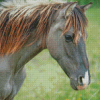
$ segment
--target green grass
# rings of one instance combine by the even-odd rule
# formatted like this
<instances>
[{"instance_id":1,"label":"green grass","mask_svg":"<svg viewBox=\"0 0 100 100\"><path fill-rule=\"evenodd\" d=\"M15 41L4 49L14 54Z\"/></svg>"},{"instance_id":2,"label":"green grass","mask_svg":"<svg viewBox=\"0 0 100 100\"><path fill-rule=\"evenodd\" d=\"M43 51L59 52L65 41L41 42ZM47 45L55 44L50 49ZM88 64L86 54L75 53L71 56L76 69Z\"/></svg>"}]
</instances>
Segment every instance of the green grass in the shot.
<instances>
[{"instance_id":1,"label":"green grass","mask_svg":"<svg viewBox=\"0 0 100 100\"><path fill-rule=\"evenodd\" d=\"M92 8L88 10L86 14L89 21L89 24L87 30L88 34L87 45L87 52L89 60L90 65L91 79L91 83L85 90L79 91L75 91L70 87L70 83L69 79L66 75L61 68L53 58L49 55L48 50L45 50L39 54L29 62L26 66L27 77L21 89L15 98L15 100L100 100L100 9L94 8Z\"/></svg>"}]
</instances>

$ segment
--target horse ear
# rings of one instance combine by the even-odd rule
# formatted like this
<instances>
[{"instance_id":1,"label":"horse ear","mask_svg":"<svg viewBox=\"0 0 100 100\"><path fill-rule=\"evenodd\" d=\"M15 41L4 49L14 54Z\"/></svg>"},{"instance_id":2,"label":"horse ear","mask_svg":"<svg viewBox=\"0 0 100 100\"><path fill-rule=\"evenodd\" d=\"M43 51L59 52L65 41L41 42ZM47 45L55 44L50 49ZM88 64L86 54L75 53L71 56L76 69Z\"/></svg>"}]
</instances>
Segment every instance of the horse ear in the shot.
<instances>
[{"instance_id":1,"label":"horse ear","mask_svg":"<svg viewBox=\"0 0 100 100\"><path fill-rule=\"evenodd\" d=\"M78 2L75 2L69 6L65 13L65 18L72 14L72 10L76 7L77 3Z\"/></svg>"},{"instance_id":2,"label":"horse ear","mask_svg":"<svg viewBox=\"0 0 100 100\"><path fill-rule=\"evenodd\" d=\"M72 10L76 7L77 3L78 2L72 2L74 3L70 4L63 9L63 12L66 19L69 15L73 14L72 13Z\"/></svg>"},{"instance_id":3,"label":"horse ear","mask_svg":"<svg viewBox=\"0 0 100 100\"><path fill-rule=\"evenodd\" d=\"M90 3L86 5L80 6L80 8L84 10L84 12L90 8L93 3L91 1Z\"/></svg>"}]
</instances>

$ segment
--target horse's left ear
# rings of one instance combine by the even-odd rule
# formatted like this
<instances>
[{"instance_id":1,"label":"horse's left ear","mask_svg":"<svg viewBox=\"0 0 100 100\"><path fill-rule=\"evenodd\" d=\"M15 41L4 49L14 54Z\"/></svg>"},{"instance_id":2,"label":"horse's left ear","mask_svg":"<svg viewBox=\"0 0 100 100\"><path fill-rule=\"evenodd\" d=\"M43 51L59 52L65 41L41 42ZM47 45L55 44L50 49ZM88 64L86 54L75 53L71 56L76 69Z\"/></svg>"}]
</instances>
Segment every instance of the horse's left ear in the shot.
<instances>
[{"instance_id":1,"label":"horse's left ear","mask_svg":"<svg viewBox=\"0 0 100 100\"><path fill-rule=\"evenodd\" d=\"M70 15L71 15L74 8L76 7L77 3L78 2L72 2L74 3L70 4L68 8L66 9L65 14L65 18L66 18Z\"/></svg>"},{"instance_id":2,"label":"horse's left ear","mask_svg":"<svg viewBox=\"0 0 100 100\"><path fill-rule=\"evenodd\" d=\"M80 6L80 8L84 10L84 12L90 8L93 3L91 1L90 3L86 5Z\"/></svg>"},{"instance_id":3,"label":"horse's left ear","mask_svg":"<svg viewBox=\"0 0 100 100\"><path fill-rule=\"evenodd\" d=\"M71 15L74 8L76 7L77 3L78 2L74 2L70 4L69 4L64 8L60 11L60 15L65 17L66 18L70 15Z\"/></svg>"}]
</instances>

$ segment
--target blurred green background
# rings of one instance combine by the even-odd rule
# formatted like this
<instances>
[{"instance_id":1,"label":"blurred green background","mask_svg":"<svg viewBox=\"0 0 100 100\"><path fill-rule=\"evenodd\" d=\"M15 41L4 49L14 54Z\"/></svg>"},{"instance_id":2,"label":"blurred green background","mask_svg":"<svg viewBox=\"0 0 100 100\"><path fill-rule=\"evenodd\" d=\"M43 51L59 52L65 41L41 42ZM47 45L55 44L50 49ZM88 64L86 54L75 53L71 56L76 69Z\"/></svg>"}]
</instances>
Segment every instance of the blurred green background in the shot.
<instances>
[{"instance_id":1,"label":"blurred green background","mask_svg":"<svg viewBox=\"0 0 100 100\"><path fill-rule=\"evenodd\" d=\"M74 1L72 2L78 1L78 3L84 5L85 4L89 4L87 3L93 2L93 7L100 7L100 0L66 0L69 2L70 1Z\"/></svg>"},{"instance_id":2,"label":"blurred green background","mask_svg":"<svg viewBox=\"0 0 100 100\"><path fill-rule=\"evenodd\" d=\"M27 62L26 67L27 77L21 89L15 98L15 100L100 100L100 0L67 0L70 1L79 1L79 3L83 5L88 3L92 1L93 2L93 6L86 12L86 15L89 21L89 24L87 29L88 35L87 43L86 44L87 48L87 52L90 66L91 80L91 84L84 90L80 91L76 91L71 88L69 79L58 64L57 63L50 55L47 49L43 51L34 58L28 63Z\"/></svg>"}]
</instances>

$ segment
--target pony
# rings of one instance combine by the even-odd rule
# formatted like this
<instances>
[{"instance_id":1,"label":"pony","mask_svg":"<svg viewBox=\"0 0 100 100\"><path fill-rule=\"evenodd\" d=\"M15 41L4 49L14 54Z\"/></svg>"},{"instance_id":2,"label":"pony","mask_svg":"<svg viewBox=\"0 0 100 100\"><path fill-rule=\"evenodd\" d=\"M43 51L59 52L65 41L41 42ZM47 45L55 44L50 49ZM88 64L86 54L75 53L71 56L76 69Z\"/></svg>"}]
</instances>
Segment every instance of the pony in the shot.
<instances>
[{"instance_id":1,"label":"pony","mask_svg":"<svg viewBox=\"0 0 100 100\"><path fill-rule=\"evenodd\" d=\"M39 0L27 2L30 0L23 1L23 0L19 1L17 0L9 1L9 0L0 3L0 100L14 100L15 95L17 94L21 87L25 79L26 75L25 68L24 69L25 64L29 61L44 49L48 49L51 55L58 63L66 74L70 79L70 83L71 87L75 90L81 90L86 88L90 83L90 79L89 64L86 52L86 41L87 35L86 28L88 24L88 21L85 15L86 10L93 4L91 3L81 6L76 2L54 1L39 1Z\"/></svg>"}]
</instances>

